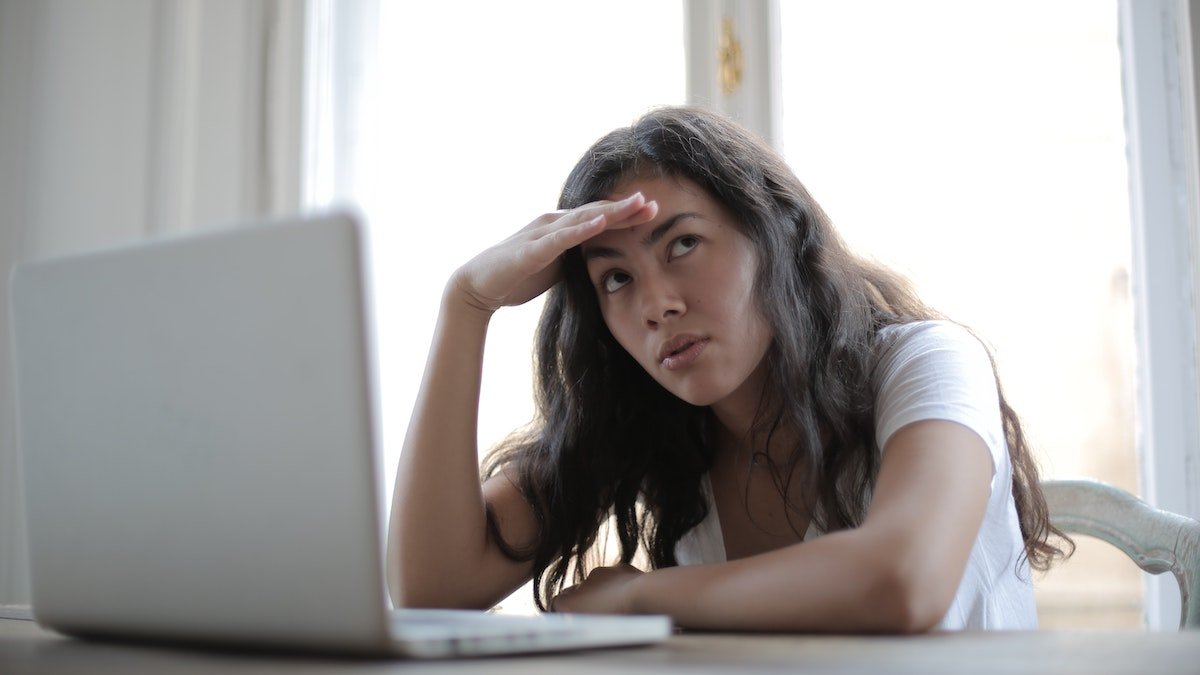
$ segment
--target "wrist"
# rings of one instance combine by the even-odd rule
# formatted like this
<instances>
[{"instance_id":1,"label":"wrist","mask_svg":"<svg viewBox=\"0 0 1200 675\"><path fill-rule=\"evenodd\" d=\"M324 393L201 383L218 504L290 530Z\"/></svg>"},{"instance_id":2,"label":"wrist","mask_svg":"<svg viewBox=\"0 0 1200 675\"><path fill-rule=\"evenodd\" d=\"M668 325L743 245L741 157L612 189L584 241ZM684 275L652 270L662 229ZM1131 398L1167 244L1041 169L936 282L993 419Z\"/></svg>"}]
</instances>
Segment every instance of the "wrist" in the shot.
<instances>
[{"instance_id":1,"label":"wrist","mask_svg":"<svg viewBox=\"0 0 1200 675\"><path fill-rule=\"evenodd\" d=\"M661 577L660 571L652 570L643 573L631 579L626 588L627 597L625 602L627 614L650 614L661 613L654 609L653 594L653 589Z\"/></svg>"},{"instance_id":2,"label":"wrist","mask_svg":"<svg viewBox=\"0 0 1200 675\"><path fill-rule=\"evenodd\" d=\"M486 325L490 320L495 311L480 301L476 295L468 291L457 271L450 279L443 290L442 305L442 312L446 314L467 317L475 321L479 321Z\"/></svg>"}]
</instances>

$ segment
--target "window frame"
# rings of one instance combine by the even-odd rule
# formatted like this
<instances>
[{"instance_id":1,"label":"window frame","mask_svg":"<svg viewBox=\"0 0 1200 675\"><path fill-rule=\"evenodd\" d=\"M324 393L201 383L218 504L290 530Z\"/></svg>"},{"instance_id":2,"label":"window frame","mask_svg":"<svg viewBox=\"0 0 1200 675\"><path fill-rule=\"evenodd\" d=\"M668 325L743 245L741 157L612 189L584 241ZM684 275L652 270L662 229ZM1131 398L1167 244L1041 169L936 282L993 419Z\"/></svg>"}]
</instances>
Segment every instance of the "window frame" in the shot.
<instances>
[{"instance_id":1,"label":"window frame","mask_svg":"<svg viewBox=\"0 0 1200 675\"><path fill-rule=\"evenodd\" d=\"M1198 383L1196 298L1200 292L1198 243L1200 239L1200 176L1197 171L1196 69L1194 43L1197 39L1194 17L1200 3L1183 0L1119 0L1120 30L1128 147L1133 258L1131 268L1135 331L1137 448L1142 471L1141 486L1144 500L1162 509L1200 519L1200 387ZM1172 629L1178 625L1179 592L1172 580L1149 575L1146 586L1146 619L1150 629Z\"/></svg>"}]
</instances>

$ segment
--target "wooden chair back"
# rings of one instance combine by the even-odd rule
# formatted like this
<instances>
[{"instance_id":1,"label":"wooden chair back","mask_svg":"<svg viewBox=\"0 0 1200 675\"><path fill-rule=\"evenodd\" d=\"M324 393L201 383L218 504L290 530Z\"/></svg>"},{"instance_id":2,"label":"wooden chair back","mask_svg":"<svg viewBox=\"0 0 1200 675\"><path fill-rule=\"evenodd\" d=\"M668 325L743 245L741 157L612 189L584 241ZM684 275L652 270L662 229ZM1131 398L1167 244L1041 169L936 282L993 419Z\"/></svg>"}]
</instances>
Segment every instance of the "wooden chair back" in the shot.
<instances>
[{"instance_id":1,"label":"wooden chair back","mask_svg":"<svg viewBox=\"0 0 1200 675\"><path fill-rule=\"evenodd\" d=\"M1054 480L1042 482L1052 524L1067 533L1092 536L1107 542L1124 552L1142 569L1153 574L1171 571L1177 580L1181 594L1181 629L1200 630L1200 521L1154 508L1135 496L1106 483L1089 480Z\"/></svg>"}]
</instances>

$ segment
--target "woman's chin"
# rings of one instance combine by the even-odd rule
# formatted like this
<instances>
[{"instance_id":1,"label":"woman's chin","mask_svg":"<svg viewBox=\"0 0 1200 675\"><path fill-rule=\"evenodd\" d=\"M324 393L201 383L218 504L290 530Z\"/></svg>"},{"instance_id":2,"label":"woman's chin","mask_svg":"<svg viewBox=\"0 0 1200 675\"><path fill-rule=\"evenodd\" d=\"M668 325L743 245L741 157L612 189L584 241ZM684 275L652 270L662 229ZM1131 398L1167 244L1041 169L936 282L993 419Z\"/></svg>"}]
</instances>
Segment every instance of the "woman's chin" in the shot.
<instances>
[{"instance_id":1,"label":"woman's chin","mask_svg":"<svg viewBox=\"0 0 1200 675\"><path fill-rule=\"evenodd\" d=\"M667 391L677 398L691 405L699 407L708 407L720 401L723 397L710 390L702 390L697 388L681 387L664 387Z\"/></svg>"}]
</instances>

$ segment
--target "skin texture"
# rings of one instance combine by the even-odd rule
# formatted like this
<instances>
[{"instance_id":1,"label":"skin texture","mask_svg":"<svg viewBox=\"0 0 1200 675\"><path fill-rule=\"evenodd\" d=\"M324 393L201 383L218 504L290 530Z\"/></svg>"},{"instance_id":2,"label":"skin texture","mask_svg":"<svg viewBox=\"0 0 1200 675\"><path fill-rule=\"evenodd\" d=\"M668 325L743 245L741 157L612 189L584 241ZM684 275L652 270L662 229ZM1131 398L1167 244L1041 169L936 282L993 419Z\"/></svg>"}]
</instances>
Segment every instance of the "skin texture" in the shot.
<instances>
[{"instance_id":1,"label":"skin texture","mask_svg":"<svg viewBox=\"0 0 1200 675\"><path fill-rule=\"evenodd\" d=\"M504 472L479 486L475 437L483 344L490 315L502 306L520 304L542 293L559 279L558 259L564 251L582 243L606 324L621 346L665 389L693 404L710 406L719 422L717 456L712 478L719 514L749 510L755 516L738 527L721 515L730 562L643 572L627 565L594 569L583 583L563 590L551 603L555 611L665 613L684 627L741 630L921 631L934 627L949 607L986 509L992 470L989 452L979 435L955 423L932 420L906 425L887 441L874 495L863 525L800 543L781 498L766 488L743 494L729 478L753 473L748 445L764 382L762 362L772 338L752 298L755 252L728 215L704 191L684 179L638 177L620 186L613 198L568 212L547 214L464 265L447 285L426 371L401 456L389 534L389 584L397 606L489 607L531 577L533 566L506 558L487 533L483 505L490 505L504 540L519 548L533 541L538 529L533 510ZM783 449L796 437L784 428L774 437Z\"/></svg>"},{"instance_id":2,"label":"skin texture","mask_svg":"<svg viewBox=\"0 0 1200 675\"><path fill-rule=\"evenodd\" d=\"M601 233L582 246L590 277L595 285L604 321L618 342L665 390L696 406L710 406L727 427L736 427L745 410L754 411L764 382L758 369L771 342L771 333L752 295L757 260L751 242L735 228L731 216L700 188L686 179L663 176L633 180L614 196L617 200L636 192L652 195L660 211L652 223ZM696 346L682 357L663 358L663 354L689 343Z\"/></svg>"}]
</instances>

